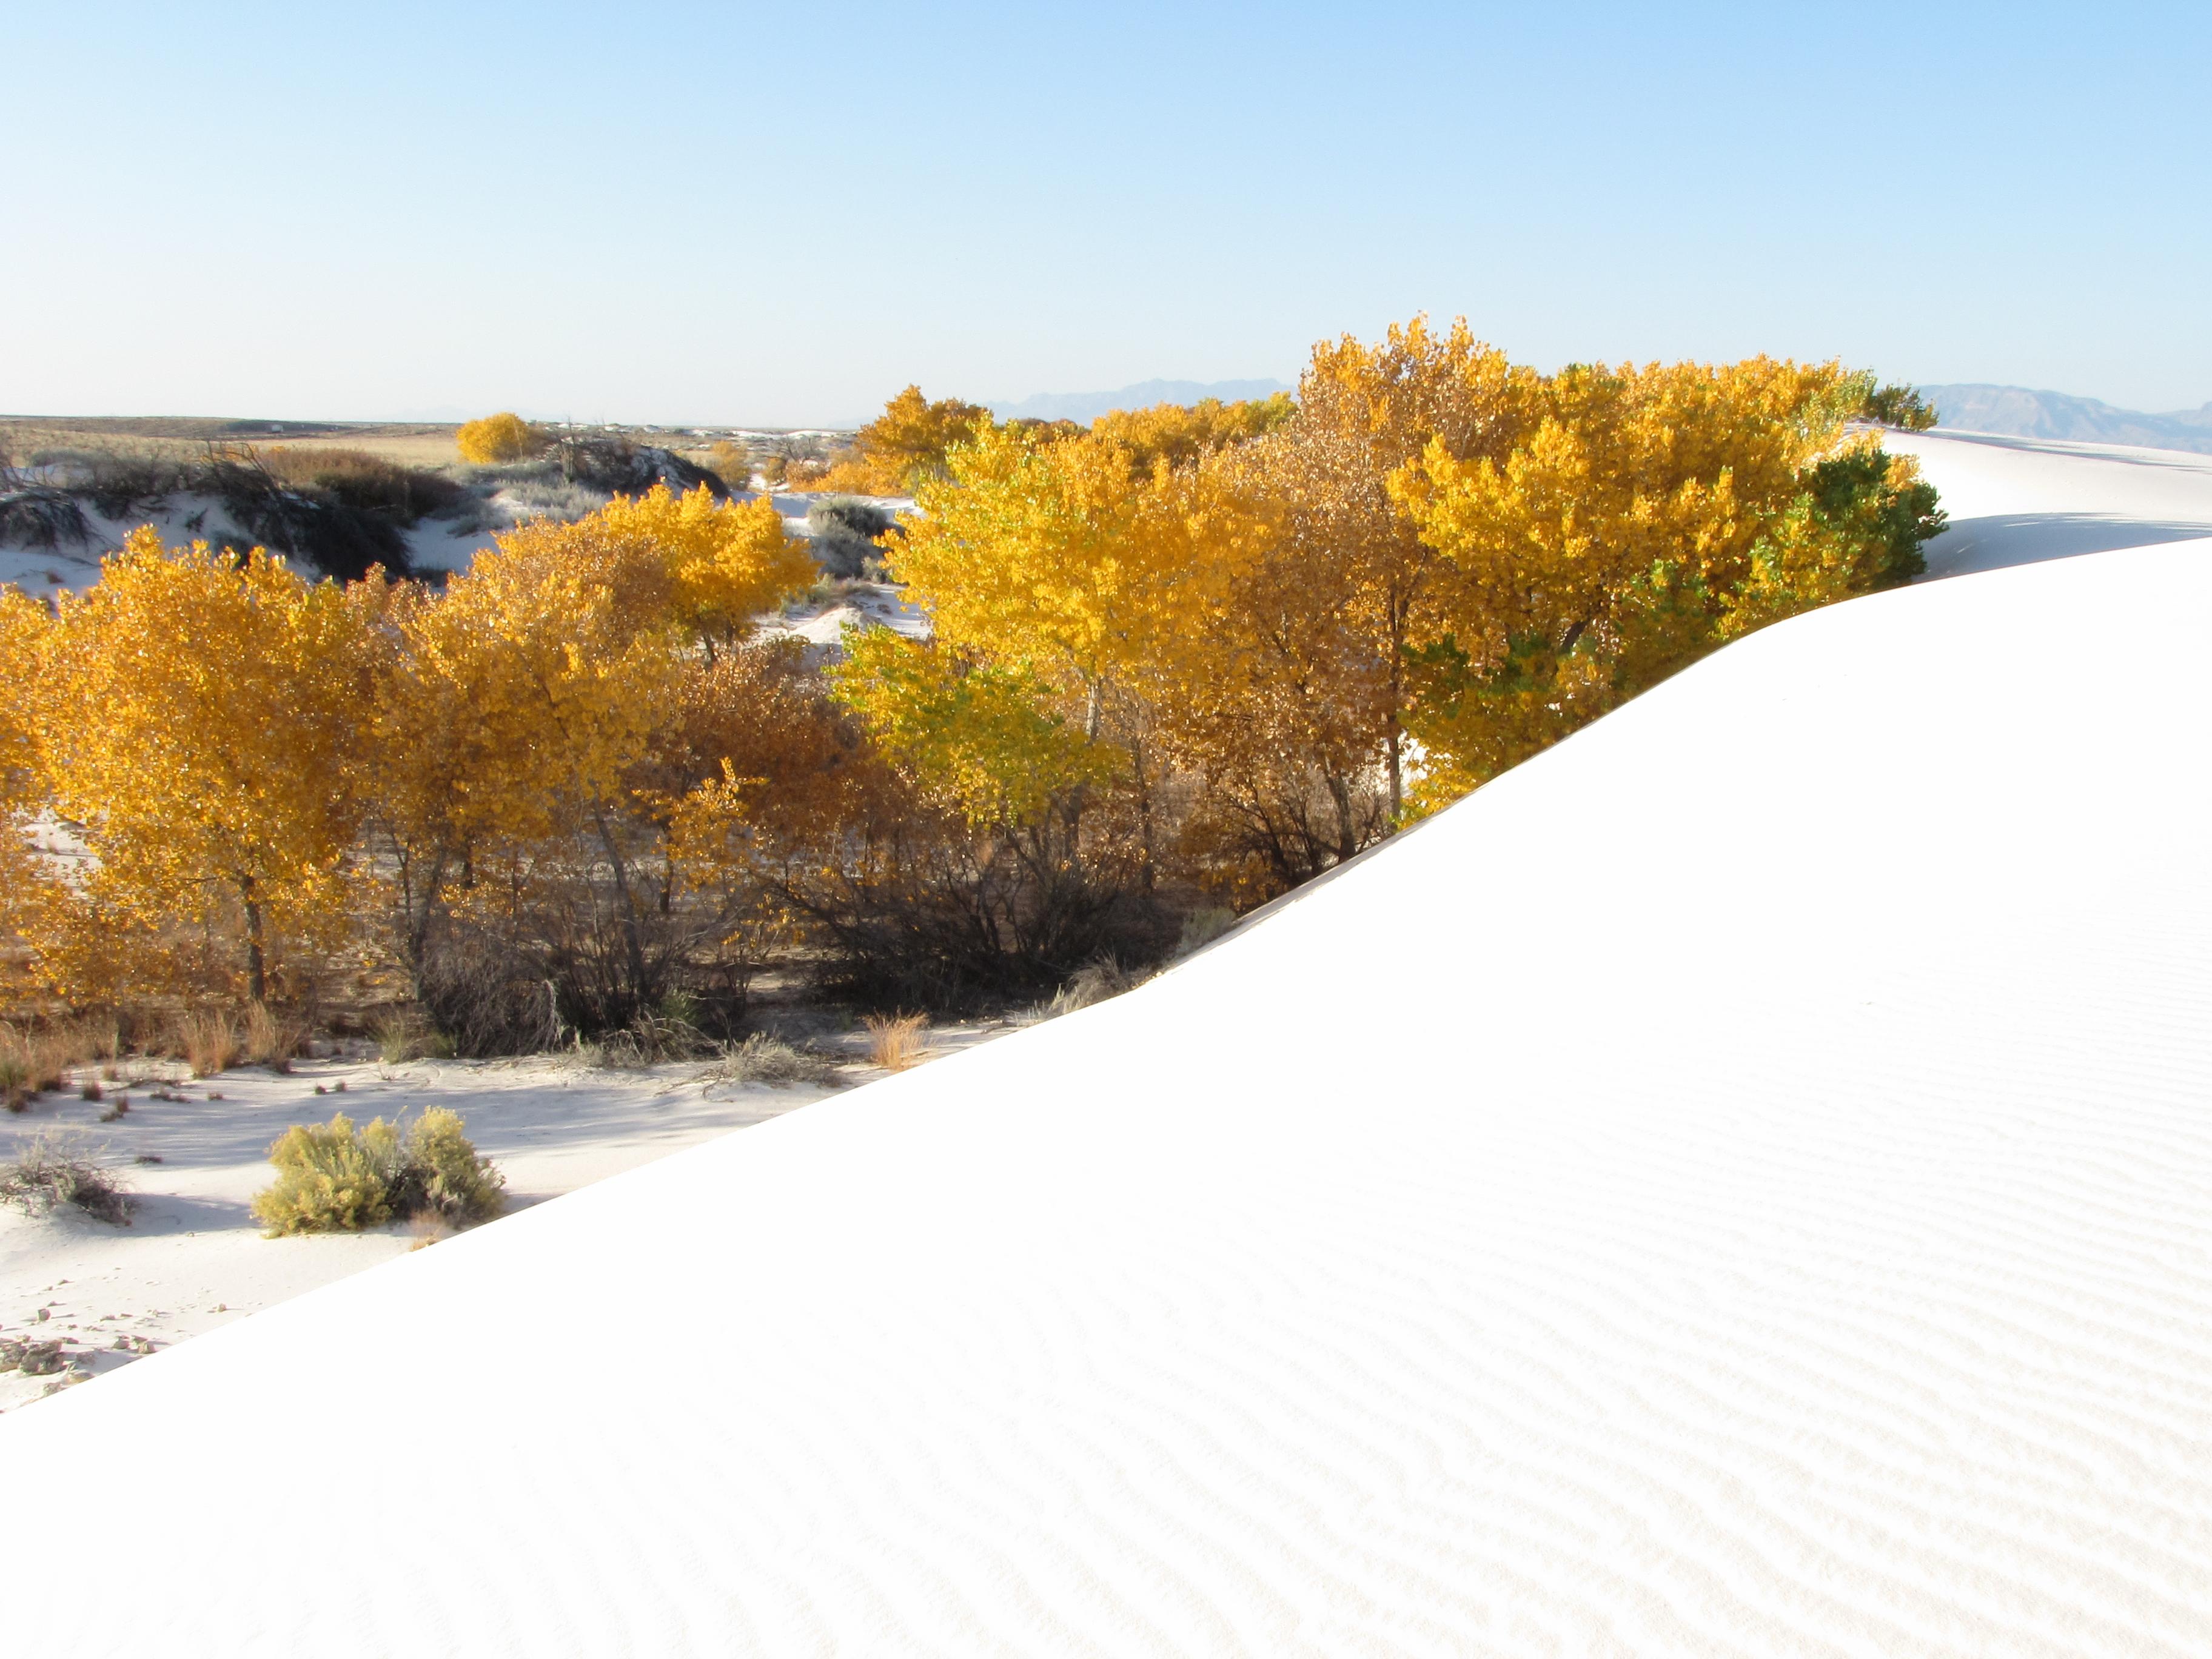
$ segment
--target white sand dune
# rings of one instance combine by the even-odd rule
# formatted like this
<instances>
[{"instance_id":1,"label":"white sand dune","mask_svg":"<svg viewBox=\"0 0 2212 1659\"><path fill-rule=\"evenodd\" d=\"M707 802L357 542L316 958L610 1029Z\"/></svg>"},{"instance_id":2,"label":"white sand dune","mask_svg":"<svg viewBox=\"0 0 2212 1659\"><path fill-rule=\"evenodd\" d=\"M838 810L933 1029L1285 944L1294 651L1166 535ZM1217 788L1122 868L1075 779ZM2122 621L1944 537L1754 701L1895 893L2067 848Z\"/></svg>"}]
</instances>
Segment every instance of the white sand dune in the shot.
<instances>
[{"instance_id":1,"label":"white sand dune","mask_svg":"<svg viewBox=\"0 0 2212 1659\"><path fill-rule=\"evenodd\" d=\"M1928 549L1929 577L1937 578L2124 548L2212 537L2212 456L2165 450L1939 431L1923 434L1883 434L1887 447L1916 455L1940 492L1953 527Z\"/></svg>"},{"instance_id":2,"label":"white sand dune","mask_svg":"<svg viewBox=\"0 0 2212 1659\"><path fill-rule=\"evenodd\" d=\"M171 1654L2201 1656L2212 1650L2212 782L2202 760L2212 693L2189 652L2107 647L2212 606L2208 546L2179 543L1930 583L1797 619L1735 645L1132 995L679 1154L289 1302L0 1421L0 1461L19 1520L0 1559L13 1649Z\"/></svg>"}]
</instances>

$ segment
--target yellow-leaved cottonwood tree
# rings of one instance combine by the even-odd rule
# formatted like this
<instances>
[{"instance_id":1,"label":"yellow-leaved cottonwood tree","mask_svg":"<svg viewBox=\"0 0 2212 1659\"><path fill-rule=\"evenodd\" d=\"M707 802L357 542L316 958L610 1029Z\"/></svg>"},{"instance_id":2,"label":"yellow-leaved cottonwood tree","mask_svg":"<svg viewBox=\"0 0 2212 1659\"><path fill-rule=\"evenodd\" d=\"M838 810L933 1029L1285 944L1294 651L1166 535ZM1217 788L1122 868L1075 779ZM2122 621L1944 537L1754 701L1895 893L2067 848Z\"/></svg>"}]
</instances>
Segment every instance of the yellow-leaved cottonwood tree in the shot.
<instances>
[{"instance_id":1,"label":"yellow-leaved cottonwood tree","mask_svg":"<svg viewBox=\"0 0 2212 1659\"><path fill-rule=\"evenodd\" d=\"M271 951L280 943L335 927L344 914L344 869L362 814L360 740L372 682L383 585L309 581L258 548L240 559L206 545L166 549L152 529L140 529L103 565L100 580L80 595L61 594L52 623L26 633L32 689L22 701L27 728L52 811L82 827L92 867L59 892L30 941L64 995L79 1002L108 1000L118 988L89 981L67 942L87 908L150 934L184 922L233 941L244 995L258 1003L269 996Z\"/></svg>"},{"instance_id":2,"label":"yellow-leaved cottonwood tree","mask_svg":"<svg viewBox=\"0 0 2212 1659\"><path fill-rule=\"evenodd\" d=\"M767 501L717 503L705 488L680 497L659 486L641 499L621 498L574 524L537 520L501 537L435 599L417 599L396 608L402 649L387 671L379 703L380 818L398 878L404 952L422 993L425 942L441 915L458 909L480 927L503 927L550 881L580 892L585 866L603 867L612 887L611 926L621 944L612 1001L648 1000L659 976L647 954L649 918L669 903L676 878L666 856L671 800L640 785L692 678L712 672L714 650L742 641L756 613L813 578L814 568Z\"/></svg>"},{"instance_id":3,"label":"yellow-leaved cottonwood tree","mask_svg":"<svg viewBox=\"0 0 2212 1659\"><path fill-rule=\"evenodd\" d=\"M474 465L490 465L522 460L544 447L545 437L539 430L512 412L505 411L461 424L456 434L457 448L463 460Z\"/></svg>"},{"instance_id":4,"label":"yellow-leaved cottonwood tree","mask_svg":"<svg viewBox=\"0 0 2212 1659\"><path fill-rule=\"evenodd\" d=\"M1510 397L1516 439L1504 454L1454 449L1439 437L1389 475L1390 496L1443 565L1410 653L1431 670L1424 735L1436 760L1431 791L1448 799L1511 765L1751 626L1908 579L1920 568L1917 546L1942 523L1914 463L1845 431L1870 384L1838 367L1755 358L1728 365L1577 366L1516 386Z\"/></svg>"}]
</instances>

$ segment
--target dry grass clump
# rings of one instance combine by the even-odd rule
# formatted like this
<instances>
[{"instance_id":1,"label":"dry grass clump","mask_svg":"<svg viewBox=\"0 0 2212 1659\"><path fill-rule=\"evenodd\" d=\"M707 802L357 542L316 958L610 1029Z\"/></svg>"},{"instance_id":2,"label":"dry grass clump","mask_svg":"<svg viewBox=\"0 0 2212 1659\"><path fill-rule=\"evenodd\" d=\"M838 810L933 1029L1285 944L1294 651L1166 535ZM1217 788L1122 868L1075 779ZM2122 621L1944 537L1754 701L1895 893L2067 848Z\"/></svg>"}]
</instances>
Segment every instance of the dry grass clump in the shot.
<instances>
[{"instance_id":1,"label":"dry grass clump","mask_svg":"<svg viewBox=\"0 0 2212 1659\"><path fill-rule=\"evenodd\" d=\"M725 1081L764 1085L827 1084L839 1079L839 1064L836 1058L807 1048L798 1047L768 1034L756 1032L739 1043L725 1048L722 1056L703 1073L702 1081Z\"/></svg>"},{"instance_id":2,"label":"dry grass clump","mask_svg":"<svg viewBox=\"0 0 2212 1659\"><path fill-rule=\"evenodd\" d=\"M122 1047L118 1024L112 1016L88 1016L27 1026L0 1023L0 1098L10 1111L21 1113L36 1094L66 1087L73 1070L112 1063Z\"/></svg>"},{"instance_id":3,"label":"dry grass clump","mask_svg":"<svg viewBox=\"0 0 2212 1659\"><path fill-rule=\"evenodd\" d=\"M578 1042L577 1055L592 1065L619 1069L640 1068L672 1061L693 1060L716 1053L718 1045L690 1018L689 999L677 999L661 1011L638 1010L626 1027L603 1036L594 1042Z\"/></svg>"},{"instance_id":4,"label":"dry grass clump","mask_svg":"<svg viewBox=\"0 0 2212 1659\"><path fill-rule=\"evenodd\" d=\"M289 1073L291 1061L306 1045L308 1028L305 1021L276 1012L264 1004L256 1003L249 1005L239 1035L241 1054L246 1062L264 1065L278 1073Z\"/></svg>"},{"instance_id":5,"label":"dry grass clump","mask_svg":"<svg viewBox=\"0 0 2212 1659\"><path fill-rule=\"evenodd\" d=\"M869 1017L865 1023L870 1037L870 1057L872 1063L888 1072L902 1072L916 1065L927 1056L927 1016L917 1013Z\"/></svg>"},{"instance_id":6,"label":"dry grass clump","mask_svg":"<svg viewBox=\"0 0 2212 1659\"><path fill-rule=\"evenodd\" d=\"M54 1134L41 1134L32 1139L12 1162L0 1166L0 1204L33 1216L42 1215L64 1204L71 1205L98 1220L118 1225L128 1224L132 1203L127 1193L114 1176L71 1142Z\"/></svg>"},{"instance_id":7,"label":"dry grass clump","mask_svg":"<svg viewBox=\"0 0 2212 1659\"><path fill-rule=\"evenodd\" d=\"M220 1074L237 1063L245 1048L241 1035L231 1016L223 1010L208 1009L187 1012L178 1020L174 1040L194 1077L202 1079Z\"/></svg>"},{"instance_id":8,"label":"dry grass clump","mask_svg":"<svg viewBox=\"0 0 2212 1659\"><path fill-rule=\"evenodd\" d=\"M385 1065L397 1065L423 1058L453 1059L457 1048L452 1037L434 1029L418 1010L386 1010L371 1023L371 1032L377 1043L380 1059Z\"/></svg>"},{"instance_id":9,"label":"dry grass clump","mask_svg":"<svg viewBox=\"0 0 2212 1659\"><path fill-rule=\"evenodd\" d=\"M379 1117L360 1129L342 1113L324 1125L295 1125L270 1147L270 1157L278 1179L252 1200L252 1210L270 1237L303 1233L359 1231L387 1224L397 1215L434 1218L451 1229L491 1218L503 1207L504 1176L465 1139L462 1118L449 1110L433 1107L405 1130Z\"/></svg>"},{"instance_id":10,"label":"dry grass clump","mask_svg":"<svg viewBox=\"0 0 2212 1659\"><path fill-rule=\"evenodd\" d=\"M1125 969L1111 957L1098 959L1079 969L1055 992L1045 1011L1048 1018L1073 1012L1121 994L1143 983L1152 975L1148 972Z\"/></svg>"}]
</instances>

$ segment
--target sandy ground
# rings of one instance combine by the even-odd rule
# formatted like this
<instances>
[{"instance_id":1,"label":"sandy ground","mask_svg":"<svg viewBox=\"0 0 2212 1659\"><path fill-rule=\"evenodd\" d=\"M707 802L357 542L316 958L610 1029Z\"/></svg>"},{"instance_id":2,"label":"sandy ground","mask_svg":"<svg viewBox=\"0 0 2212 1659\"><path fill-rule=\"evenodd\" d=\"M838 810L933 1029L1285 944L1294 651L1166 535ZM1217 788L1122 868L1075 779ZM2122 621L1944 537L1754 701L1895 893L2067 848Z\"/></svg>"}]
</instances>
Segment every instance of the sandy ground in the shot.
<instances>
[{"instance_id":1,"label":"sandy ground","mask_svg":"<svg viewBox=\"0 0 2212 1659\"><path fill-rule=\"evenodd\" d=\"M2212 537L2212 456L2165 450L2069 443L1940 430L1924 434L1885 433L1886 447L1916 456L1939 491L1952 526L1926 549L1929 580L2109 550Z\"/></svg>"},{"instance_id":2,"label":"sandy ground","mask_svg":"<svg viewBox=\"0 0 2212 1659\"><path fill-rule=\"evenodd\" d=\"M2212 1637L2212 864L2204 858L2212 691L2191 653L2136 652L2123 675L2074 672L2083 646L2212 609L2207 543L2173 543L1930 582L1802 616L1730 645L1127 995L692 1146L300 1296L0 1419L0 1468L40 1522L10 1534L9 1638L23 1650L173 1655L1066 1655L1076 1659L1693 1656L1700 1659L2203 1659ZM119 1555L98 1540L118 1510L155 1544Z\"/></svg>"},{"instance_id":3,"label":"sandy ground","mask_svg":"<svg viewBox=\"0 0 2212 1659\"><path fill-rule=\"evenodd\" d=\"M842 1040L851 1061L835 1085L770 1086L714 1080L712 1064L680 1064L623 1072L547 1058L482 1062L420 1060L390 1066L369 1059L301 1060L289 1076L247 1066L204 1082L188 1079L179 1066L137 1062L98 1104L58 1094L41 1097L24 1115L0 1117L0 1161L36 1136L57 1133L120 1175L137 1199L131 1224L118 1229L66 1208L37 1219L0 1208L0 1337L63 1341L71 1373L56 1377L0 1371L1 1413L414 1249L418 1239L404 1222L364 1235L264 1239L247 1210L250 1199L271 1179L266 1149L286 1127L343 1112L356 1120L410 1118L434 1104L461 1113L471 1138L507 1176L510 1214L670 1153L787 1113L881 1073L866 1064L861 1036ZM954 1053L1011 1029L1003 1023L969 1023L931 1033L933 1055ZM100 1121L118 1094L131 1101L119 1120Z\"/></svg>"}]
</instances>

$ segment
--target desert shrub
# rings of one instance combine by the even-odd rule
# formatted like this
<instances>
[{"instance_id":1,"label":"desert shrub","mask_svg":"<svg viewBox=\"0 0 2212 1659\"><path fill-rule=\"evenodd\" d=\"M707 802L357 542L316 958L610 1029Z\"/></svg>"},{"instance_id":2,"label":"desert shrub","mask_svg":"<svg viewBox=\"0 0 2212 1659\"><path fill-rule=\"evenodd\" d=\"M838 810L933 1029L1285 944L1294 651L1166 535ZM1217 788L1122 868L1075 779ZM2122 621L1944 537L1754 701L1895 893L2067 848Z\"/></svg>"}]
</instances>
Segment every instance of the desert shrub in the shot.
<instances>
[{"instance_id":1,"label":"desert shrub","mask_svg":"<svg viewBox=\"0 0 2212 1659\"><path fill-rule=\"evenodd\" d=\"M454 508L467 492L454 480L435 472L405 466L366 451L344 448L279 447L261 458L270 476L291 488L315 494L356 511L384 514L404 524Z\"/></svg>"},{"instance_id":2,"label":"desert shrub","mask_svg":"<svg viewBox=\"0 0 2212 1659\"><path fill-rule=\"evenodd\" d=\"M99 513L112 519L125 517L139 507L192 485L194 468L185 461L154 453L109 450L85 455L84 490Z\"/></svg>"},{"instance_id":3,"label":"desert shrub","mask_svg":"<svg viewBox=\"0 0 2212 1659\"><path fill-rule=\"evenodd\" d=\"M428 934L416 973L417 999L431 1032L449 1054L475 1059L541 1051L557 1046L571 1022L564 1020L557 988L544 978L531 976L501 937L449 923Z\"/></svg>"},{"instance_id":4,"label":"desert shrub","mask_svg":"<svg viewBox=\"0 0 2212 1659\"><path fill-rule=\"evenodd\" d=\"M1121 994L1145 982L1152 975L1125 969L1111 957L1104 957L1084 966L1054 993L1047 1010L1052 1018L1073 1012Z\"/></svg>"},{"instance_id":5,"label":"desert shrub","mask_svg":"<svg viewBox=\"0 0 2212 1659\"><path fill-rule=\"evenodd\" d=\"M114 1176L75 1145L58 1136L43 1133L22 1146L13 1161L0 1166L0 1205L15 1208L28 1215L42 1215L64 1204L71 1205L96 1219L113 1224L128 1224L132 1200Z\"/></svg>"},{"instance_id":6,"label":"desert shrub","mask_svg":"<svg viewBox=\"0 0 2212 1659\"><path fill-rule=\"evenodd\" d=\"M0 544L27 548L56 550L64 542L81 546L90 539L90 527L76 499L63 490L36 487L0 489Z\"/></svg>"},{"instance_id":7,"label":"desert shrub","mask_svg":"<svg viewBox=\"0 0 2212 1659\"><path fill-rule=\"evenodd\" d=\"M919 1012L868 1017L865 1024L870 1036L870 1062L888 1072L902 1072L918 1064L927 1053L927 1018Z\"/></svg>"},{"instance_id":8,"label":"desert shrub","mask_svg":"<svg viewBox=\"0 0 2212 1659\"><path fill-rule=\"evenodd\" d=\"M745 445L725 439L716 441L708 453L706 465L732 492L750 489L754 466L750 452Z\"/></svg>"},{"instance_id":9,"label":"desert shrub","mask_svg":"<svg viewBox=\"0 0 2212 1659\"><path fill-rule=\"evenodd\" d=\"M515 414L504 411L462 424L455 437L461 458L471 464L483 465L520 460L541 451L545 446L545 434Z\"/></svg>"},{"instance_id":10,"label":"desert shrub","mask_svg":"<svg viewBox=\"0 0 2212 1659\"><path fill-rule=\"evenodd\" d=\"M690 1018L668 1008L665 999L662 1009L637 1009L625 1027L602 1033L595 1041L578 1047L595 1064L612 1067L641 1067L670 1061L690 1060L714 1052L716 1044Z\"/></svg>"},{"instance_id":11,"label":"desert shrub","mask_svg":"<svg viewBox=\"0 0 2212 1659\"><path fill-rule=\"evenodd\" d=\"M178 1019L173 1042L185 1060L194 1078L205 1078L219 1074L237 1063L244 1051L244 1042L236 1023L228 1012L216 1008L191 1011Z\"/></svg>"},{"instance_id":12,"label":"desert shrub","mask_svg":"<svg viewBox=\"0 0 2212 1659\"><path fill-rule=\"evenodd\" d=\"M543 472L516 478L503 484L504 493L530 516L552 519L568 524L586 518L608 506L610 493L588 483L569 481L549 465Z\"/></svg>"},{"instance_id":13,"label":"desert shrub","mask_svg":"<svg viewBox=\"0 0 2212 1659\"><path fill-rule=\"evenodd\" d=\"M755 1032L739 1043L725 1047L721 1057L703 1073L702 1081L724 1081L766 1085L825 1084L838 1080L841 1067L836 1057L793 1044L767 1033Z\"/></svg>"},{"instance_id":14,"label":"desert shrub","mask_svg":"<svg viewBox=\"0 0 2212 1659\"><path fill-rule=\"evenodd\" d=\"M464 1121L456 1114L443 1108L430 1108L407 1130L398 1182L390 1197L392 1211L413 1218L429 1215L456 1227L494 1218L503 1206L504 1176L477 1152L464 1133Z\"/></svg>"},{"instance_id":15,"label":"desert shrub","mask_svg":"<svg viewBox=\"0 0 2212 1659\"><path fill-rule=\"evenodd\" d=\"M811 550L817 563L830 576L851 579L861 576L880 560L882 548L877 539L895 529L894 514L875 504L848 497L830 497L812 503L807 511Z\"/></svg>"},{"instance_id":16,"label":"desert shrub","mask_svg":"<svg viewBox=\"0 0 2212 1659\"><path fill-rule=\"evenodd\" d=\"M323 574L346 581L360 580L374 567L403 576L411 570L406 542L395 519L380 511L358 509L330 495L292 487L270 471L262 458L248 448L215 451L192 479L194 487L218 495L226 511L254 544L305 561ZM236 538L224 539L238 552Z\"/></svg>"},{"instance_id":17,"label":"desert shrub","mask_svg":"<svg viewBox=\"0 0 2212 1659\"><path fill-rule=\"evenodd\" d=\"M370 1023L370 1032L377 1045L380 1059L388 1066L424 1058L453 1059L455 1048L453 1039L432 1027L421 1011L410 1009L383 1010Z\"/></svg>"},{"instance_id":18,"label":"desert shrub","mask_svg":"<svg viewBox=\"0 0 2212 1659\"><path fill-rule=\"evenodd\" d=\"M1236 926L1239 919L1236 912L1225 907L1210 906L1198 908L1183 918L1175 952L1178 957L1192 954L1224 936Z\"/></svg>"},{"instance_id":19,"label":"desert shrub","mask_svg":"<svg viewBox=\"0 0 2212 1659\"><path fill-rule=\"evenodd\" d=\"M392 1196L402 1170L402 1152L398 1129L378 1118L360 1131L344 1114L336 1114L327 1125L294 1125L271 1146L269 1158L279 1172L276 1182L252 1199L252 1211L270 1237L311 1232L357 1231L384 1224L392 1218Z\"/></svg>"},{"instance_id":20,"label":"desert shrub","mask_svg":"<svg viewBox=\"0 0 2212 1659\"><path fill-rule=\"evenodd\" d=\"M612 494L641 495L657 485L665 485L673 495L682 495L703 486L719 501L731 493L720 477L663 447L638 445L619 435L602 434L565 434L555 443L553 453L563 478Z\"/></svg>"},{"instance_id":21,"label":"desert shrub","mask_svg":"<svg viewBox=\"0 0 2212 1659\"><path fill-rule=\"evenodd\" d=\"M453 1224L488 1219L500 1212L504 1178L465 1138L463 1120L447 1109L433 1108L405 1132L380 1118L360 1128L342 1113L325 1124L295 1125L270 1146L270 1157L278 1178L252 1200L252 1212L270 1237L313 1232L356 1231L385 1224L396 1216L429 1212Z\"/></svg>"}]
</instances>

